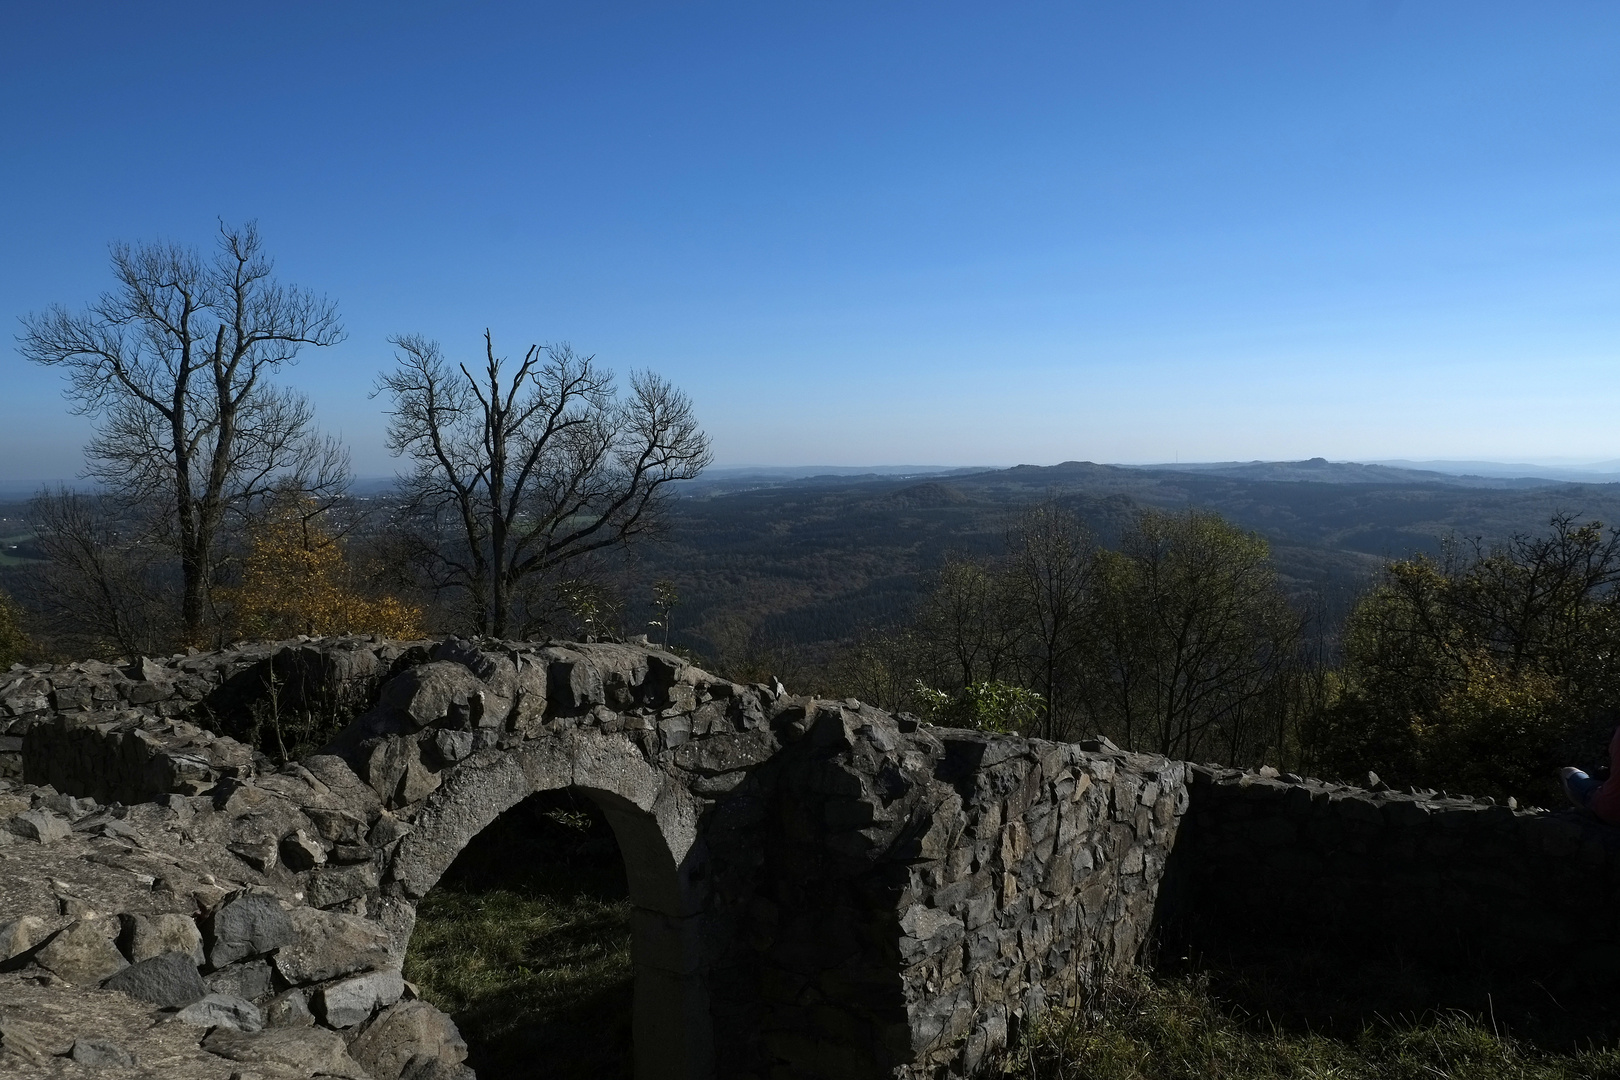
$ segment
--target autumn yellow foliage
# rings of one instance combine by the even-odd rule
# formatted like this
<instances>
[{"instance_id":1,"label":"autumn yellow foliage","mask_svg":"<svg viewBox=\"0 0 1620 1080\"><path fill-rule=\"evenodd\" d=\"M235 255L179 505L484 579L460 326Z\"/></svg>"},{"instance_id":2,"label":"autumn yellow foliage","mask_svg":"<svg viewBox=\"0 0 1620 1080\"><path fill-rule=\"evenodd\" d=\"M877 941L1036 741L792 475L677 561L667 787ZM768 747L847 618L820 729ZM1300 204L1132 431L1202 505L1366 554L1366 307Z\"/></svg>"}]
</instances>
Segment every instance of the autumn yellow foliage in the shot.
<instances>
[{"instance_id":1,"label":"autumn yellow foliage","mask_svg":"<svg viewBox=\"0 0 1620 1080\"><path fill-rule=\"evenodd\" d=\"M24 655L31 651L31 644L22 629L22 613L20 608L12 598L4 592L0 592L0 671L4 671L14 662L23 659Z\"/></svg>"},{"instance_id":2,"label":"autumn yellow foliage","mask_svg":"<svg viewBox=\"0 0 1620 1080\"><path fill-rule=\"evenodd\" d=\"M355 587L353 573L339 541L325 530L307 505L290 504L273 508L251 528L247 552L243 559L240 586L221 591L240 634L245 637L283 637L303 634L318 636L346 633L376 633L395 638L423 637L422 610L390 596L371 597Z\"/></svg>"}]
</instances>

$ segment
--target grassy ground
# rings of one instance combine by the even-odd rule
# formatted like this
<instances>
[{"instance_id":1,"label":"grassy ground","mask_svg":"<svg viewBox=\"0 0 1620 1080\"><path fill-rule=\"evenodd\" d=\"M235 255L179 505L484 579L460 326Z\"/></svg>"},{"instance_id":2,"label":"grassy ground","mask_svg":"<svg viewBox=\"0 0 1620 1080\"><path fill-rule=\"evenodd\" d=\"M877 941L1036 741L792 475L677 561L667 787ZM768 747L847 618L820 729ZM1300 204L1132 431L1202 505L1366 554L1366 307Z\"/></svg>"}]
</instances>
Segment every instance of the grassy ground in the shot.
<instances>
[{"instance_id":1,"label":"grassy ground","mask_svg":"<svg viewBox=\"0 0 1620 1080\"><path fill-rule=\"evenodd\" d=\"M483 1080L518 1080L529 1077L611 1079L630 1076L632 980L627 891L620 858L610 830L564 796L529 802L508 813L472 843L421 906L404 971L430 1001L452 1015L469 1045L469 1063Z\"/></svg>"},{"instance_id":2,"label":"grassy ground","mask_svg":"<svg viewBox=\"0 0 1620 1080\"><path fill-rule=\"evenodd\" d=\"M1114 986L1083 1009L1051 1011L996 1067L1005 1075L1040 1080L1440 1080L1620 1080L1620 1050L1598 1047L1561 1053L1545 1051L1492 1027L1489 1020L1458 1012L1428 1015L1404 1021L1371 1020L1352 1034L1328 1035L1281 1027L1222 1002L1202 977L1157 978L1138 976Z\"/></svg>"}]
</instances>

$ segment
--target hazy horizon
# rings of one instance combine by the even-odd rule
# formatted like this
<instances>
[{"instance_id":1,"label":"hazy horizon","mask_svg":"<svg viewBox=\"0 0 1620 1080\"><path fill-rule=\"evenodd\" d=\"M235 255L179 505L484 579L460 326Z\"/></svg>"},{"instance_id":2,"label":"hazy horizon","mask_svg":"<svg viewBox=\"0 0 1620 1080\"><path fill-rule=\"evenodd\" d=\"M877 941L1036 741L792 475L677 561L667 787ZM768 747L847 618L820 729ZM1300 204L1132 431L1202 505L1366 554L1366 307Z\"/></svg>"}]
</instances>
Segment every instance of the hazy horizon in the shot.
<instances>
[{"instance_id":1,"label":"hazy horizon","mask_svg":"<svg viewBox=\"0 0 1620 1080\"><path fill-rule=\"evenodd\" d=\"M1465 475L1478 468L1484 476L1568 479L1557 474L1591 474L1595 483L1620 481L1620 460L1545 459L1539 462L1524 462L1432 459L1423 462L1406 459L1329 459L1332 464L1382 465L1397 468ZM702 475L711 479L721 475L767 474L785 478L838 475L955 473L982 470L991 471L1023 466L1052 467L1067 462L1008 462L1004 463L832 465L803 464L783 465L714 463ZM1219 461L1141 461L1091 462L1098 465L1133 468L1194 468L1226 465L1283 464L1314 460L1310 458L1291 459L1230 459ZM0 481L0 499L16 500L30 496L43 487L62 485L84 489L92 486L72 477L33 481ZM374 491L398 478L394 473L356 474L352 481L361 492ZM1526 473L1515 470L1539 470Z\"/></svg>"}]
</instances>

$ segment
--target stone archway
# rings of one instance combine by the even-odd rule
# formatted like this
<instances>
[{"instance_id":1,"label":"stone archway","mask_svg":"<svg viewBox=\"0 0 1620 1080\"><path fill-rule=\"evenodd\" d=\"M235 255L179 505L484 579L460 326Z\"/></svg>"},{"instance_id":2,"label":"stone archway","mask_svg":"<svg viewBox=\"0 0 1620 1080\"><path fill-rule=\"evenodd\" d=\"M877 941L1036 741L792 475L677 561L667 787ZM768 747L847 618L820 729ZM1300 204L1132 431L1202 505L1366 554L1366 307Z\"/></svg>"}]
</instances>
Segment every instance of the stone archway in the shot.
<instances>
[{"instance_id":1,"label":"stone archway","mask_svg":"<svg viewBox=\"0 0 1620 1080\"><path fill-rule=\"evenodd\" d=\"M414 925L416 904L433 887L466 845L498 816L535 793L570 788L590 798L609 820L624 861L632 910L634 1076L639 1080L706 1080L714 1075L713 1031L700 929L706 898L703 845L698 841L698 804L688 790L646 761L637 747L624 735L575 730L533 740L518 752L483 752L447 771L439 788L429 797L392 859L380 914L393 936L395 954L402 963Z\"/></svg>"},{"instance_id":2,"label":"stone archway","mask_svg":"<svg viewBox=\"0 0 1620 1080\"><path fill-rule=\"evenodd\" d=\"M312 1035L342 1053L336 1031L429 1006L395 1002L419 903L476 835L532 794L568 788L594 799L617 834L633 908L633 1038L640 1077L918 1077L971 1072L1006 1038L1011 1018L1032 1016L1087 975L1129 965L1152 922L1158 886L1189 798L1184 764L1124 753L1103 741L1072 745L932 727L851 701L823 701L716 678L656 649L600 644L338 641L293 643L301 662L354 653L334 669L391 673L372 706L322 753L265 773L246 746L175 719L211 685L224 692L238 676L261 689L287 647L273 644L122 669L100 664L22 671L0 690L0 708L28 725L21 759L32 790L24 801L0 791L0 826L27 844L98 845L75 865L97 909L144 917L157 905L214 903L191 931L206 940L229 905L268 892L289 912L274 941L230 939L261 972L272 962L323 1024ZM58 919L73 905L56 891L65 861L52 852L0 900L0 928L12 918ZM1328 793L1246 776L1230 780L1245 808L1270 783L1280 813L1320 813ZM1400 824L1408 815L1336 795L1334 816ZM1567 861L1569 836L1545 831L1550 857ZM132 873L173 886L128 892ZM1231 874L1201 879L1200 889L1226 891ZM130 802L117 813L71 796ZM1203 851L1204 868L1241 865ZM424 1053L443 1055L448 1040L433 1038Z\"/></svg>"}]
</instances>

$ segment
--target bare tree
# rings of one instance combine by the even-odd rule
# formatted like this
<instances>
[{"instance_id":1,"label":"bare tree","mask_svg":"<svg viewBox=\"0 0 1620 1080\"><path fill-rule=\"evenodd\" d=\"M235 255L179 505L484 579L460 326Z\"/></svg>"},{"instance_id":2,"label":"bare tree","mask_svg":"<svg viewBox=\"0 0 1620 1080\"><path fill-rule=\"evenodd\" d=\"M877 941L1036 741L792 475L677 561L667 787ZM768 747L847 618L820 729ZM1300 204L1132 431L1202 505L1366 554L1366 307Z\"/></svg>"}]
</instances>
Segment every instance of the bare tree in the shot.
<instances>
[{"instance_id":1,"label":"bare tree","mask_svg":"<svg viewBox=\"0 0 1620 1080\"><path fill-rule=\"evenodd\" d=\"M30 503L30 521L50 562L34 588L34 606L42 613L55 635L79 648L96 652L114 650L132 660L140 655L161 652L174 635L174 612L160 601L165 583L161 552L153 540L150 521L120 510L104 497L62 489L42 492Z\"/></svg>"},{"instance_id":2,"label":"bare tree","mask_svg":"<svg viewBox=\"0 0 1620 1080\"><path fill-rule=\"evenodd\" d=\"M1213 513L1191 511L1178 516L1143 510L1121 539L1121 550L1099 552L1096 587L1098 720L1132 747L1186 759L1218 747L1234 762L1242 749L1269 735L1268 713L1279 703L1279 687L1297 655L1302 622L1282 592L1263 537L1238 530Z\"/></svg>"},{"instance_id":3,"label":"bare tree","mask_svg":"<svg viewBox=\"0 0 1620 1080\"><path fill-rule=\"evenodd\" d=\"M1012 580L1012 593L1025 633L1027 660L1035 689L1042 697L1042 737L1061 738L1073 707L1078 674L1075 669L1083 648L1095 577L1095 542L1077 513L1049 500L1025 512L1008 532L1008 573Z\"/></svg>"},{"instance_id":4,"label":"bare tree","mask_svg":"<svg viewBox=\"0 0 1620 1080\"><path fill-rule=\"evenodd\" d=\"M389 448L415 466L403 480L413 504L424 512L418 528L421 551L438 585L463 590L470 603L469 621L477 633L506 636L519 586L528 578L555 576L581 557L660 529L664 494L672 481L694 478L710 462L710 448L685 395L653 373L632 374L629 395L619 397L611 373L565 346L529 348L515 367L496 355L487 330L482 371L445 361L439 344L414 335L395 338L396 367L380 377L378 390L393 397Z\"/></svg>"},{"instance_id":5,"label":"bare tree","mask_svg":"<svg viewBox=\"0 0 1620 1080\"><path fill-rule=\"evenodd\" d=\"M25 318L20 352L31 361L65 370L76 409L97 418L99 429L87 449L88 475L128 505L167 504L159 537L173 548L181 564L181 631L187 640L201 640L208 611L208 592L223 524L229 511L245 507L291 473L313 488L343 484L348 476L342 449L315 436L309 404L301 395L268 382L273 372L293 362L303 347L333 345L344 338L333 303L305 290L274 281L256 226L230 227L221 223L217 255L210 260L175 244L113 245L112 264L118 285L80 314L58 306Z\"/></svg>"},{"instance_id":6,"label":"bare tree","mask_svg":"<svg viewBox=\"0 0 1620 1080\"><path fill-rule=\"evenodd\" d=\"M1014 583L1004 567L993 561L948 555L933 579L916 618L917 636L928 654L923 666L930 672L930 685L952 691L986 680L998 681L1013 677L1026 629L1020 622L1012 588Z\"/></svg>"}]
</instances>

